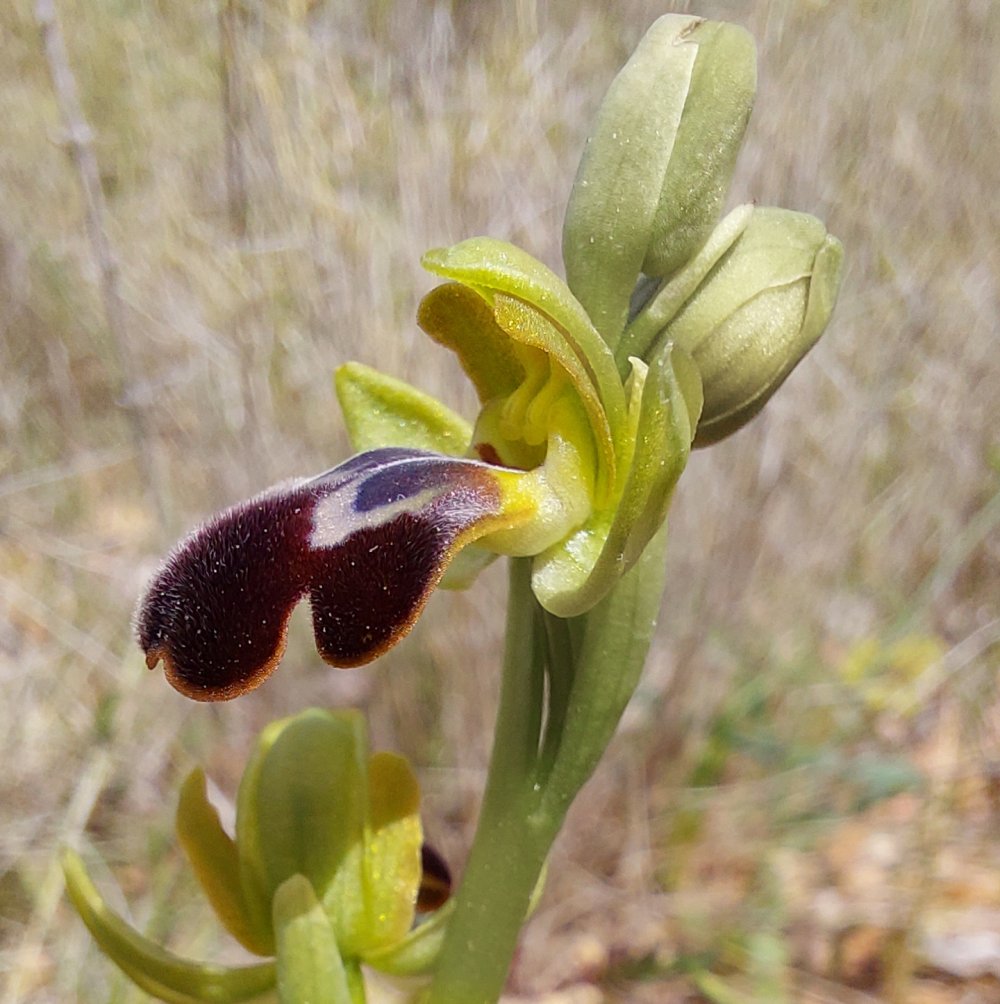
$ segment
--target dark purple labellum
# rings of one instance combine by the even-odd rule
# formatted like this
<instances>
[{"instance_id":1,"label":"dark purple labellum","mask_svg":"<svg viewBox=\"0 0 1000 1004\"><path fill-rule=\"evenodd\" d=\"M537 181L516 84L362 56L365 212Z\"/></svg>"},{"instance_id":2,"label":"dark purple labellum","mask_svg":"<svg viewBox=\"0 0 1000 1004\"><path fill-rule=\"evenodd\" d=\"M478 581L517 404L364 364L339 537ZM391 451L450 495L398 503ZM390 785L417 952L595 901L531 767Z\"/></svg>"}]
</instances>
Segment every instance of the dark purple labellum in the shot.
<instances>
[{"instance_id":1,"label":"dark purple labellum","mask_svg":"<svg viewBox=\"0 0 1000 1004\"><path fill-rule=\"evenodd\" d=\"M169 683L196 700L227 700L258 686L282 658L289 615L302 596L309 595L317 646L322 658L336 667L356 666L377 657L409 630L457 548L502 522L501 491L487 464L409 450L385 449L359 455L314 479L281 485L219 514L180 543L151 582L136 611L136 632L150 669L163 661Z\"/></svg>"}]
</instances>

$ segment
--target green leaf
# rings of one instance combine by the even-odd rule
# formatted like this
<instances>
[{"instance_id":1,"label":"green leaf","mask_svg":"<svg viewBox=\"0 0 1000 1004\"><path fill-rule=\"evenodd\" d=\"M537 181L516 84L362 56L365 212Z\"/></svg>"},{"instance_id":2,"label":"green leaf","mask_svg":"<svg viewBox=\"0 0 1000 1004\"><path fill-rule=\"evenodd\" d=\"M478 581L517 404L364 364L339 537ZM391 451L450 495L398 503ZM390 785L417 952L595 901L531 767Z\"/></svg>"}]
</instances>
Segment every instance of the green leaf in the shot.
<instances>
[{"instance_id":1,"label":"green leaf","mask_svg":"<svg viewBox=\"0 0 1000 1004\"><path fill-rule=\"evenodd\" d=\"M352 1004L352 994L333 928L309 881L303 875L293 875L280 885L275 894L273 904L273 922L276 934L277 954L277 983L280 1000L285 1004Z\"/></svg>"},{"instance_id":2,"label":"green leaf","mask_svg":"<svg viewBox=\"0 0 1000 1004\"><path fill-rule=\"evenodd\" d=\"M247 967L231 968L187 961L163 949L126 924L121 917L108 907L91 881L78 854L68 850L63 852L61 860L69 898L90 932L102 950L132 981L149 994L170 1004L197 1004L201 1002L228 1004L260 1000L271 991L275 983L275 966L270 962Z\"/></svg>"},{"instance_id":3,"label":"green leaf","mask_svg":"<svg viewBox=\"0 0 1000 1004\"><path fill-rule=\"evenodd\" d=\"M465 420L432 397L402 381L355 362L339 366L335 376L335 386L353 448L359 452L389 446L403 446L457 456L465 454L472 436L472 428Z\"/></svg>"},{"instance_id":4,"label":"green leaf","mask_svg":"<svg viewBox=\"0 0 1000 1004\"><path fill-rule=\"evenodd\" d=\"M257 927L247 906L241 880L239 858L235 843L223 829L216 809L207 799L205 773L198 767L186 779L181 789L176 818L176 828L179 840L205 893L215 912L228 931L248 950L259 955L274 955L273 938L269 926Z\"/></svg>"}]
</instances>

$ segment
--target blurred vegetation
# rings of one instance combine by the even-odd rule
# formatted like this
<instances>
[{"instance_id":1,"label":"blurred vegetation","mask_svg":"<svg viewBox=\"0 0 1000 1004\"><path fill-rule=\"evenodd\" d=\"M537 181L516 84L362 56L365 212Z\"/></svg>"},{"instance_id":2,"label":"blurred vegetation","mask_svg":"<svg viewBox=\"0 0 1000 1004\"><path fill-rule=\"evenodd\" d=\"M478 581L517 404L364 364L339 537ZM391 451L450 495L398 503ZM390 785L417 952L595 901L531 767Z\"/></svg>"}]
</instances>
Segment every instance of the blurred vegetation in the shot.
<instances>
[{"instance_id":1,"label":"blurred vegetation","mask_svg":"<svg viewBox=\"0 0 1000 1004\"><path fill-rule=\"evenodd\" d=\"M613 72L663 7L741 21L758 38L761 87L731 197L816 213L847 247L846 283L830 332L758 420L726 444L694 457L672 510L671 581L657 648L612 754L583 795L556 850L545 900L527 932L511 986L523 996L577 986L579 1001L1000 1001L1000 700L1000 431L998 395L1000 6L990 0L790 0L508 3L299 0L60 0L58 7L96 157L125 313L121 332L110 327L79 189L30 0L12 0L0 7L0 749L0 973L6 1001L140 1001L106 966L63 900L53 851L64 842L101 852L137 923L188 956L232 958L187 877L171 834L176 785L195 761L203 762L227 803L256 729L308 704L364 707L378 747L398 748L421 767L430 837L459 866L471 835L492 726L504 576L493 568L470 593L439 595L411 639L374 668L340 674L320 665L299 620L282 670L256 693L226 707L193 706L146 672L128 631L133 600L164 549L205 514L281 478L325 469L347 452L329 378L336 363L353 357L410 380L472 412L455 364L415 331L414 306L432 281L419 270L421 251L481 232L514 241L558 268L561 216L590 118Z\"/></svg>"}]
</instances>

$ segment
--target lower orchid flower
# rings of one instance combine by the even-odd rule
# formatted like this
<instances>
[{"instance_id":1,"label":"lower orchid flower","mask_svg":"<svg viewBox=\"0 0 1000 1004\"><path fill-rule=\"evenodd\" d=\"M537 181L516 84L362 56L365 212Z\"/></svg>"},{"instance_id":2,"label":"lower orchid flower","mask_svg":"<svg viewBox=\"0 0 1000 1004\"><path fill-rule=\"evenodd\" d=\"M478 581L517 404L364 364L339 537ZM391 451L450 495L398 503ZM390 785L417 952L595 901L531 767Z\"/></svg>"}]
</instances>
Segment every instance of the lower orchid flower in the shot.
<instances>
[{"instance_id":1,"label":"lower orchid flower","mask_svg":"<svg viewBox=\"0 0 1000 1004\"><path fill-rule=\"evenodd\" d=\"M232 1002L257 1000L277 986L282 1000L340 1004L360 998L350 988L362 980L361 965L398 977L425 974L436 959L451 909L447 902L451 882L445 865L422 841L418 783L404 758L385 752L369 754L366 726L359 712L311 710L269 725L260 736L239 787L234 837L227 834L207 797L205 773L196 769L182 786L177 813L177 833L195 873L218 918L231 935L252 954L274 958L254 965L231 967L188 961L163 949L131 927L105 904L77 854L65 852L63 866L71 899L99 945L131 980L159 999L176 1002Z\"/></svg>"}]
</instances>

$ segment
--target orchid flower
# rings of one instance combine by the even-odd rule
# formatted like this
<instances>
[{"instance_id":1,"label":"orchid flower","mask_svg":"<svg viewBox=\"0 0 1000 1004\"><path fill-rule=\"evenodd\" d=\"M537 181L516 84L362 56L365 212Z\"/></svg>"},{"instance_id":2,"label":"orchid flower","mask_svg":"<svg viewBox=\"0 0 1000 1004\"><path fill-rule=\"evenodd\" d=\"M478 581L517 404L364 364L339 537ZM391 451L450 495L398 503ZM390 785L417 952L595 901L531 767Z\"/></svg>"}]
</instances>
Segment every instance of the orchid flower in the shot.
<instances>
[{"instance_id":1,"label":"orchid flower","mask_svg":"<svg viewBox=\"0 0 1000 1004\"><path fill-rule=\"evenodd\" d=\"M756 86L752 39L738 27L669 14L653 25L608 92L578 174L563 230L568 284L521 248L484 236L424 255L424 267L445 280L420 303L417 322L434 341L456 353L481 401L474 425L413 387L356 363L341 367L335 383L357 456L317 476L283 483L214 517L173 550L137 607L136 629L150 669L162 662L172 685L197 700L227 700L260 685L281 659L289 614L300 599L309 597L318 651L332 666L355 666L373 660L407 633L452 561L446 585L465 585L493 555L532 556L531 589L544 610L561 618L590 610L633 565L662 523L692 445L708 444L738 429L757 412L821 333L830 314L839 278L840 247L819 221L801 214L742 205L716 224Z\"/></svg>"},{"instance_id":2,"label":"orchid flower","mask_svg":"<svg viewBox=\"0 0 1000 1004\"><path fill-rule=\"evenodd\" d=\"M785 275L766 277L772 297L748 296L743 258L754 259L757 232L783 220L803 229L799 216L743 207L721 224L721 239L679 279L690 287L672 312L663 307L673 290L658 291L624 333L641 351L629 356L624 380L612 350L563 281L526 252L496 239L476 238L425 256L426 267L449 280L423 298L417 320L432 339L455 352L480 397L481 410L474 426L417 389L359 364L346 364L337 373L336 386L354 444L362 453L317 477L281 484L220 514L181 543L151 583L137 613L137 632L151 669L162 660L171 684L192 698L226 700L259 685L280 660L288 616L296 603L308 594L319 653L333 666L356 666L377 657L407 632L455 555L468 548L450 584L463 583L492 555L533 556L532 588L543 608L561 618L590 609L634 563L665 518L673 490L699 428L710 430L762 405L777 375L798 361L804 312L827 282L813 283L816 257L827 249L825 230L815 220L788 269L797 290L790 298ZM790 300L786 328L794 351L762 352L739 309L754 301L773 319L776 301ZM713 334L727 319L739 342L763 358L751 373L730 364L732 338ZM734 307L704 321L730 274L718 266L721 257L736 275ZM709 267L715 271L710 294L699 289ZM825 323L829 310L813 311ZM713 409L702 414L705 395Z\"/></svg>"},{"instance_id":3,"label":"orchid flower","mask_svg":"<svg viewBox=\"0 0 1000 1004\"><path fill-rule=\"evenodd\" d=\"M130 926L104 903L78 855L66 851L63 862L69 896L100 946L128 977L156 998L176 1002L229 1002L257 1000L278 986L283 1000L338 1004L354 1001L350 988L361 981L360 964L400 977L424 974L436 959L448 914L448 871L435 853L422 844L418 783L405 759L387 752L368 753L367 729L359 712L328 712L313 709L269 725L261 735L240 784L234 838L223 829L216 808L208 801L204 771L196 768L182 786L177 813L177 833L198 879L224 928L251 953L271 959L254 965L231 967L188 961L164 950Z\"/></svg>"},{"instance_id":4,"label":"orchid flower","mask_svg":"<svg viewBox=\"0 0 1000 1004\"><path fill-rule=\"evenodd\" d=\"M363 366L347 364L337 374L337 386L355 445L366 451L318 477L278 486L219 515L181 544L154 580L138 611L138 634L151 668L162 659L171 684L198 699L228 699L260 683L280 659L287 619L297 600L309 594L319 654L334 666L352 666L372 660L406 632L458 550L474 544L479 554L534 555L533 589L545 608L561 616L580 613L597 601L635 559L663 518L672 488L685 463L701 406L700 378L689 356L668 344L647 363L635 357L623 382L611 352L565 284L549 269L511 245L481 237L425 257L428 267L453 281L433 289L420 306L419 321L431 337L455 351L479 393L483 408L473 429L439 402Z\"/></svg>"}]
</instances>

